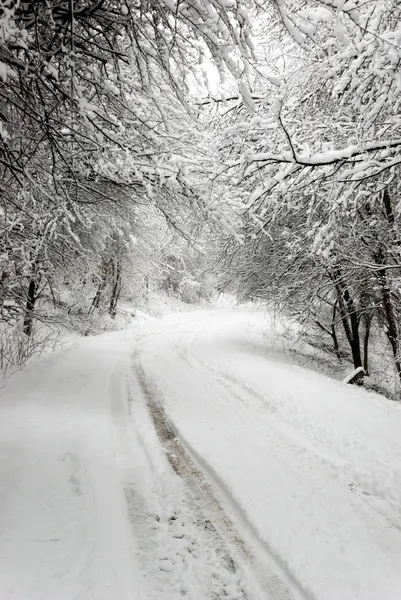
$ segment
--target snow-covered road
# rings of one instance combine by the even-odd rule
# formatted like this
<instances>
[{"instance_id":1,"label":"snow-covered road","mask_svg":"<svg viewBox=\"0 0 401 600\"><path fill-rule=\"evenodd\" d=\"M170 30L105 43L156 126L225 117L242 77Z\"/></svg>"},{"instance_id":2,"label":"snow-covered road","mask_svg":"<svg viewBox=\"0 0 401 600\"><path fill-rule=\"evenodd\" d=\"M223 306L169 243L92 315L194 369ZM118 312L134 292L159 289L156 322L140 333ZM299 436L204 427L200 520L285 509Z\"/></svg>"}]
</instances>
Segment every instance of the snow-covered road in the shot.
<instances>
[{"instance_id":1,"label":"snow-covered road","mask_svg":"<svg viewBox=\"0 0 401 600\"><path fill-rule=\"evenodd\" d=\"M229 599L260 600L400 600L401 592L401 407L387 400L286 363L283 356L266 352L263 336L266 326L265 314L243 310L216 310L174 315L121 332L87 339L35 364L14 376L0 392L0 599L125 600Z\"/></svg>"}]
</instances>

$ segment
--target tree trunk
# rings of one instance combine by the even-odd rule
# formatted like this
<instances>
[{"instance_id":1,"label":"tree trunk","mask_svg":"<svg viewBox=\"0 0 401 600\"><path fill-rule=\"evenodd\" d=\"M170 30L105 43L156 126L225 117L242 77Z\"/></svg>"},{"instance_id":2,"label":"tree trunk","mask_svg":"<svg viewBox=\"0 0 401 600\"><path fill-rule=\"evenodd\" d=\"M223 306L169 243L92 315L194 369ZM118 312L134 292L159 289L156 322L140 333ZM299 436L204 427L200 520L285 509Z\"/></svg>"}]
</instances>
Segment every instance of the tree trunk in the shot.
<instances>
[{"instance_id":1,"label":"tree trunk","mask_svg":"<svg viewBox=\"0 0 401 600\"><path fill-rule=\"evenodd\" d=\"M4 315L4 301L6 294L6 289L5 284L9 276L7 272L3 271L1 276L0 279L0 316L3 317Z\"/></svg>"},{"instance_id":2,"label":"tree trunk","mask_svg":"<svg viewBox=\"0 0 401 600\"><path fill-rule=\"evenodd\" d=\"M357 312L354 301L344 280L344 278L339 267L336 267L332 274L332 278L336 289L340 316L351 351L353 360L354 368L362 367L362 359L360 347L359 322Z\"/></svg>"},{"instance_id":3,"label":"tree trunk","mask_svg":"<svg viewBox=\"0 0 401 600\"><path fill-rule=\"evenodd\" d=\"M91 307L89 312L91 313L95 310L93 309L99 308L100 300L106 284L106 280L104 279L103 278L99 284L98 288L92 302Z\"/></svg>"},{"instance_id":4,"label":"tree trunk","mask_svg":"<svg viewBox=\"0 0 401 600\"><path fill-rule=\"evenodd\" d=\"M375 262L382 267L377 272L381 294L383 308L387 324L386 334L390 343L397 372L401 380L400 343L397 319L391 295L391 289L388 282L386 265L387 259L387 255L386 248L381 244L374 256ZM387 221L389 226L390 234L394 234L394 226L395 220L390 195L386 187L383 194L383 204Z\"/></svg>"},{"instance_id":5,"label":"tree trunk","mask_svg":"<svg viewBox=\"0 0 401 600\"><path fill-rule=\"evenodd\" d=\"M388 190L387 186L384 190L383 195L383 203L387 221L391 228L394 225L395 221L391 200Z\"/></svg>"},{"instance_id":6,"label":"tree trunk","mask_svg":"<svg viewBox=\"0 0 401 600\"><path fill-rule=\"evenodd\" d=\"M365 327L363 345L364 349L363 358L363 367L366 375L369 376L369 365L368 348L369 344L370 332L372 316L366 312L364 316L364 321Z\"/></svg>"},{"instance_id":7,"label":"tree trunk","mask_svg":"<svg viewBox=\"0 0 401 600\"><path fill-rule=\"evenodd\" d=\"M101 278L99 283L98 288L92 302L89 312L90 315L95 309L99 308L102 295L106 286L109 269L109 264L102 260L101 271Z\"/></svg>"},{"instance_id":8,"label":"tree trunk","mask_svg":"<svg viewBox=\"0 0 401 600\"><path fill-rule=\"evenodd\" d=\"M381 293L382 303L387 325L386 334L391 346L394 358L396 369L399 376L401 378L400 346L397 321L391 297L391 293L387 278L386 268L384 267L378 271L378 276ZM382 251L380 257L375 259L379 260L384 259L384 254Z\"/></svg>"},{"instance_id":9,"label":"tree trunk","mask_svg":"<svg viewBox=\"0 0 401 600\"><path fill-rule=\"evenodd\" d=\"M35 278L32 277L29 283L27 297L23 327L23 332L28 336L30 336L32 332L33 317L36 298L37 284Z\"/></svg>"},{"instance_id":10,"label":"tree trunk","mask_svg":"<svg viewBox=\"0 0 401 600\"><path fill-rule=\"evenodd\" d=\"M340 355L338 340L335 326L336 318L337 306L337 302L336 302L333 307L333 311L331 327L331 335L333 340L333 344L334 350L339 361L341 361L341 353Z\"/></svg>"},{"instance_id":11,"label":"tree trunk","mask_svg":"<svg viewBox=\"0 0 401 600\"><path fill-rule=\"evenodd\" d=\"M341 362L341 357L339 349L338 339L336 333L335 322L337 307L337 301L333 306L332 322L331 323L330 329L324 326L321 322L317 320L315 321L319 328L326 333L332 338L334 351L339 361Z\"/></svg>"},{"instance_id":12,"label":"tree trunk","mask_svg":"<svg viewBox=\"0 0 401 600\"><path fill-rule=\"evenodd\" d=\"M112 318L114 319L116 315L117 310L117 306L121 290L121 266L119 261L115 264L114 275L114 282L112 290L112 293L109 306L109 312Z\"/></svg>"}]
</instances>

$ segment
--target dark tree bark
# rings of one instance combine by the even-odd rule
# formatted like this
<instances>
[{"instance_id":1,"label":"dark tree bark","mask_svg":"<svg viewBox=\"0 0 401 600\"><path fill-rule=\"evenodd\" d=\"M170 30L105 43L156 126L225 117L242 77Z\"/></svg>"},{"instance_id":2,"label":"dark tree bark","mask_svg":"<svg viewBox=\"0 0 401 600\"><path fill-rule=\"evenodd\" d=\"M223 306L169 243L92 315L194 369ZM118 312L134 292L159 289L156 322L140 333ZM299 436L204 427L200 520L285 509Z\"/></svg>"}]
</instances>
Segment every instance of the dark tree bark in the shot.
<instances>
[{"instance_id":1,"label":"dark tree bark","mask_svg":"<svg viewBox=\"0 0 401 600\"><path fill-rule=\"evenodd\" d=\"M30 336L32 332L34 309L36 301L37 284L36 280L33 276L29 283L26 303L24 320L23 325L23 332L28 336Z\"/></svg>"},{"instance_id":2,"label":"dark tree bark","mask_svg":"<svg viewBox=\"0 0 401 600\"><path fill-rule=\"evenodd\" d=\"M386 264L387 260L387 252L385 244L381 243L375 253L373 254L375 262L380 267L376 273L380 289L382 305L386 323L386 327L385 331L393 352L395 366L400 379L401 377L401 364L399 331L395 308L392 298L390 285L388 280ZM394 217L390 195L386 187L383 194L383 204L387 222L390 230L392 230L394 225Z\"/></svg>"},{"instance_id":3,"label":"dark tree bark","mask_svg":"<svg viewBox=\"0 0 401 600\"><path fill-rule=\"evenodd\" d=\"M117 310L117 306L121 290L121 265L119 260L117 260L114 266L114 279L111 297L109 307L109 312L112 318L114 319L116 315Z\"/></svg>"},{"instance_id":4,"label":"dark tree bark","mask_svg":"<svg viewBox=\"0 0 401 600\"><path fill-rule=\"evenodd\" d=\"M331 334L333 341L334 350L338 359L341 361L341 356L339 348L338 340L336 330L336 320L337 306L337 302L335 302L333 308L332 320L331 327Z\"/></svg>"},{"instance_id":5,"label":"dark tree bark","mask_svg":"<svg viewBox=\"0 0 401 600\"><path fill-rule=\"evenodd\" d=\"M332 338L334 351L339 361L341 361L341 357L336 330L335 324L337 309L337 300L333 306L332 323L331 321L330 329L324 326L320 321L316 320L316 324L325 332Z\"/></svg>"},{"instance_id":6,"label":"dark tree bark","mask_svg":"<svg viewBox=\"0 0 401 600\"><path fill-rule=\"evenodd\" d=\"M362 367L362 359L360 347L359 322L357 308L339 267L337 267L333 270L332 277L337 295L340 316L351 351L353 360L354 368Z\"/></svg>"},{"instance_id":7,"label":"dark tree bark","mask_svg":"<svg viewBox=\"0 0 401 600\"><path fill-rule=\"evenodd\" d=\"M390 195L388 191L388 188L386 187L383 193L383 204L387 221L390 226L393 226L395 221Z\"/></svg>"},{"instance_id":8,"label":"dark tree bark","mask_svg":"<svg viewBox=\"0 0 401 600\"><path fill-rule=\"evenodd\" d=\"M106 284L106 279L102 279L99 284L95 295L93 299L90 311L90 314L94 309L99 308L100 300Z\"/></svg>"},{"instance_id":9,"label":"dark tree bark","mask_svg":"<svg viewBox=\"0 0 401 600\"><path fill-rule=\"evenodd\" d=\"M369 376L369 358L368 354L369 344L370 333L372 317L370 313L365 313L364 318L364 325L365 325L363 345L364 350L363 351L363 367L366 375Z\"/></svg>"},{"instance_id":10,"label":"dark tree bark","mask_svg":"<svg viewBox=\"0 0 401 600\"><path fill-rule=\"evenodd\" d=\"M6 293L6 282L9 277L9 275L7 272L3 271L0 278L0 316L3 317L4 315L4 301Z\"/></svg>"},{"instance_id":11,"label":"dark tree bark","mask_svg":"<svg viewBox=\"0 0 401 600\"><path fill-rule=\"evenodd\" d=\"M100 304L101 298L105 289L109 272L110 263L106 263L105 261L102 261L101 272L101 276L97 291L93 299L89 313L90 315L95 309L99 308Z\"/></svg>"},{"instance_id":12,"label":"dark tree bark","mask_svg":"<svg viewBox=\"0 0 401 600\"><path fill-rule=\"evenodd\" d=\"M398 375L401 379L400 348L398 326L395 312L391 296L391 292L387 277L387 273L385 265L385 253L381 247L375 255L375 260L378 265L384 265L377 272L378 279L381 293L381 299L386 322L386 327L385 331L391 346Z\"/></svg>"}]
</instances>

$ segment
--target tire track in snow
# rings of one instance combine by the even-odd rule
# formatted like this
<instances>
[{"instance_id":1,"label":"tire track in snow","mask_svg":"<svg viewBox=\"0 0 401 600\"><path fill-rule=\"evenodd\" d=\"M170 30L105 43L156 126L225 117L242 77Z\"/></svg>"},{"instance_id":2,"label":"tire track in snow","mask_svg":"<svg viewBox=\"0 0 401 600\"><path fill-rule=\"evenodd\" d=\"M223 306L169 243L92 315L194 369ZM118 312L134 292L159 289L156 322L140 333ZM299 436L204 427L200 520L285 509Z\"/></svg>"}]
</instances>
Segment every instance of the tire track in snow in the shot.
<instances>
[{"instance_id":1,"label":"tire track in snow","mask_svg":"<svg viewBox=\"0 0 401 600\"><path fill-rule=\"evenodd\" d=\"M192 369L199 369L212 375L216 383L224 388L228 393L239 401L244 402L243 394L254 401L260 406L264 406L266 410L272 413L277 413L277 407L272 404L264 395L255 391L251 387L234 376L220 369L213 367L194 355L189 347L185 351L181 351L180 355ZM383 527L389 526L401 532L401 525L394 517L394 511L390 507L387 512L382 509L379 502L375 501L376 495L365 490L362 484L350 482L348 485L350 492L356 495L359 499L374 516L383 519ZM318 460L339 465L344 458L339 455L323 453L319 452L316 447L310 448ZM282 415L278 417L285 424L287 428L292 428L295 426ZM385 495L380 499L385 502L387 499Z\"/></svg>"},{"instance_id":2,"label":"tire track in snow","mask_svg":"<svg viewBox=\"0 0 401 600\"><path fill-rule=\"evenodd\" d=\"M137 378L130 380L127 387L126 402L120 402L120 408L125 408L128 418L118 419L118 406L116 411L118 424L118 443L126 464L123 468L123 487L129 520L135 541L137 559L145 576L146 600L177 600L182 597L191 600L253 600L247 593L242 570L237 568L230 556L224 552L224 546L211 522L205 516L194 492L186 484L185 480L172 472L157 434Z\"/></svg>"},{"instance_id":3,"label":"tire track in snow","mask_svg":"<svg viewBox=\"0 0 401 600\"><path fill-rule=\"evenodd\" d=\"M192 449L186 450L187 444L181 439L179 434L165 412L159 391L153 383L147 379L139 360L134 367L139 385L146 400L149 412L153 421L157 435L164 449L167 458L174 472L184 479L189 488L193 490L198 498L201 509L205 514L204 526L211 530L220 543L220 550L224 563L235 571L237 567L232 556L238 557L239 563L252 571L255 560L254 553L249 549L239 533L233 521L224 509L222 504L198 463L203 462L198 458L191 458ZM308 594L304 592L296 580L283 569L286 577L282 577L274 571L281 571L281 568L264 570L261 583L263 587L263 598L274 600L295 600L295 596L290 592L290 586L284 581L287 577L297 589L296 598L302 598L306 600L313 600ZM204 469L217 481L205 464ZM269 550L263 547L270 554L270 558L274 559ZM226 495L224 489L222 495Z\"/></svg>"},{"instance_id":4,"label":"tire track in snow","mask_svg":"<svg viewBox=\"0 0 401 600\"><path fill-rule=\"evenodd\" d=\"M205 480L203 475L187 453L180 441L174 427L167 417L162 404L158 399L157 390L152 390L141 367L137 365L136 370L137 378L144 396L159 439L164 449L167 458L174 472L190 484L191 488L201 492L202 506L208 506L214 513L218 513L219 519L229 531L234 533L234 526L230 518L226 516L220 504L214 497L211 487ZM248 553L240 537L234 534L231 541L241 553L249 558ZM220 536L213 523L205 517L205 528L213 532L216 537ZM227 554L223 559L231 571L235 571L235 565L232 557Z\"/></svg>"}]
</instances>

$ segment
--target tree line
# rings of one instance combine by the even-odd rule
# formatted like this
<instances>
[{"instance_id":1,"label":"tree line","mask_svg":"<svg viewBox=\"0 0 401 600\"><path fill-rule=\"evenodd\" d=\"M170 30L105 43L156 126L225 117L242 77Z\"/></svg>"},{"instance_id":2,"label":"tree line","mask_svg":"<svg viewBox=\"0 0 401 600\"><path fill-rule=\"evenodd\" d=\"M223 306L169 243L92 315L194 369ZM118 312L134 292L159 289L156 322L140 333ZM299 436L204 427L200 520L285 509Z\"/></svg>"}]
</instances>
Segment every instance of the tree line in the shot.
<instances>
[{"instance_id":1,"label":"tree line","mask_svg":"<svg viewBox=\"0 0 401 600\"><path fill-rule=\"evenodd\" d=\"M344 336L355 368L361 367L369 374L369 341L373 325L384 331L397 373L401 378L400 335L401 298L400 279L401 255L399 223L400 207L401 90L399 83L399 67L401 63L400 7L397 2L306 2L298 9L296 31L288 30L284 37L280 26L269 25L271 40L265 53L268 65L276 65L275 81L261 73L253 76L253 92L246 112L233 103L225 109L210 107L220 136L218 148L221 160L219 175L232 190L237 199L237 211L241 224L235 236L222 236L222 246L226 270L225 283L234 285L243 299L261 299L304 322L317 327L339 356L339 331ZM265 41L265 29L261 27L261 35Z\"/></svg>"}]
</instances>

